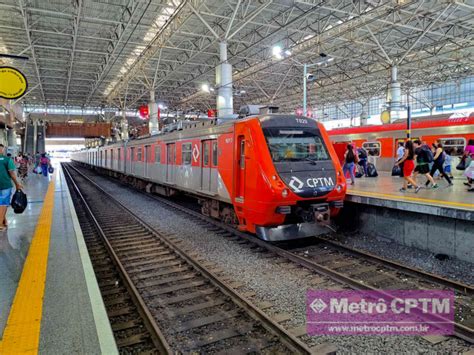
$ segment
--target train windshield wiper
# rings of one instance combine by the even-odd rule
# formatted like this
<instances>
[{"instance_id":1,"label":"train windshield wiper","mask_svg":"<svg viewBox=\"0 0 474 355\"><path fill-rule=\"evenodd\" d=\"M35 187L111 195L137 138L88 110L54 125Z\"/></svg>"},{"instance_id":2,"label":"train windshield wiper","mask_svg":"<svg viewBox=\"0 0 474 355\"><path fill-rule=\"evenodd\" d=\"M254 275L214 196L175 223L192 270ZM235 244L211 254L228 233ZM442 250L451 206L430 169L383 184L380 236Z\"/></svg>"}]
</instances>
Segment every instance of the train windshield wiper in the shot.
<instances>
[{"instance_id":1,"label":"train windshield wiper","mask_svg":"<svg viewBox=\"0 0 474 355\"><path fill-rule=\"evenodd\" d=\"M310 162L311 164L315 165L317 164L316 160L317 160L316 158L312 158L308 156L304 158L306 159L305 160Z\"/></svg>"}]
</instances>

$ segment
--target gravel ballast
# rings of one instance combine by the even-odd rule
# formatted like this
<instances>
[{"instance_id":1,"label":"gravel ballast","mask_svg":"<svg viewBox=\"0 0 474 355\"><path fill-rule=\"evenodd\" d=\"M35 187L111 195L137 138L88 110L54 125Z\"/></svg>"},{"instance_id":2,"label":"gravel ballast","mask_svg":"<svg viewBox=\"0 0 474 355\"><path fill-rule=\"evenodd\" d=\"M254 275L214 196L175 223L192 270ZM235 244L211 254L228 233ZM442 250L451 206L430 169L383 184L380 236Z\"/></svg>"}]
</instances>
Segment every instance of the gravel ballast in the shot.
<instances>
[{"instance_id":1,"label":"gravel ballast","mask_svg":"<svg viewBox=\"0 0 474 355\"><path fill-rule=\"evenodd\" d=\"M151 198L127 188L112 180L98 176L93 176L94 181L151 225L164 231L175 234L177 239L181 240L184 246L191 250L201 258L216 264L223 272L226 277L244 284L245 291L251 291L255 293L255 302L269 301L274 305L267 313L287 313L291 315L290 327L305 325L305 314L306 310L305 299L307 289L323 289L335 285L332 281L314 286L310 286L311 275L302 278L301 269L288 268L286 264L281 265L244 246L226 239L206 229L179 213ZM437 344L433 344L419 337L401 336L315 336L310 341L310 345L328 342L333 344L339 349L338 353L355 353L359 354L388 353L392 354L411 353L430 353L434 354L461 353L469 350L468 344L456 338L452 338ZM363 249L362 242L356 247ZM398 253L392 249L391 253ZM367 249L373 252L378 251Z\"/></svg>"}]
</instances>

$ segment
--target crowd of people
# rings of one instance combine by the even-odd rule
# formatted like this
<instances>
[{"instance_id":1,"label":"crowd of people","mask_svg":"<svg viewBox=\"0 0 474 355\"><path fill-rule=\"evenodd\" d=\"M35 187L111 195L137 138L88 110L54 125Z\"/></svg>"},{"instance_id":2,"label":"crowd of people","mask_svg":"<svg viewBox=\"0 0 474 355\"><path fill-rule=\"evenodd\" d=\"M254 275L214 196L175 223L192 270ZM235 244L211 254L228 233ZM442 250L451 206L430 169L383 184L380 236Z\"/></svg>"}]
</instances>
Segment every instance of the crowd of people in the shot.
<instances>
[{"instance_id":1,"label":"crowd of people","mask_svg":"<svg viewBox=\"0 0 474 355\"><path fill-rule=\"evenodd\" d=\"M413 140L409 140L399 143L396 154L396 160L393 175L398 175L404 178L404 183L400 191L405 192L410 188L414 189L414 193L418 193L422 187L417 181L417 177L421 175L425 176L426 180L424 184L426 188L430 187L436 190L439 186L435 179L440 179L444 178L449 186L453 186L453 164L456 164L455 169L462 171L467 180L464 184L468 187L468 192L474 192L474 139L469 140L463 154L460 158L459 162L454 161L454 156L455 151L453 148L445 149L440 141L437 141L430 146L418 139ZM345 176L350 175L352 185L355 185L355 178L363 175L368 176L378 176L370 172L371 164L370 159L372 155L363 148L356 148L349 144L344 155L344 160L343 171ZM357 176L357 165L363 171Z\"/></svg>"},{"instance_id":2,"label":"crowd of people","mask_svg":"<svg viewBox=\"0 0 474 355\"><path fill-rule=\"evenodd\" d=\"M0 231L4 231L8 225L6 215L7 209L10 204L14 184L17 190L22 190L24 182L30 173L33 173L47 177L53 170L50 159L46 153L40 154L38 151L36 154L32 155L25 154L20 152L15 158L9 153L5 154L6 147L0 143ZM15 172L17 169L17 175Z\"/></svg>"}]
</instances>

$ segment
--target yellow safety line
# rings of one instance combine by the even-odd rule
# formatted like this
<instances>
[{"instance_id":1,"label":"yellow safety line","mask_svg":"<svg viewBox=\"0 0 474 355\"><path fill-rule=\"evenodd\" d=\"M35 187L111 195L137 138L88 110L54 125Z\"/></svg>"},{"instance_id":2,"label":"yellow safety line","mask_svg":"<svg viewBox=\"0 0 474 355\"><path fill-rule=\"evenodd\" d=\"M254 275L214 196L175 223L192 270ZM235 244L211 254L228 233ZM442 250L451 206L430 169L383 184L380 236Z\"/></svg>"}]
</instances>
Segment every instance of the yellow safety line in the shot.
<instances>
[{"instance_id":1,"label":"yellow safety line","mask_svg":"<svg viewBox=\"0 0 474 355\"><path fill-rule=\"evenodd\" d=\"M23 269L22 273L4 332L2 342L0 345L0 354L38 353L40 336L40 330L42 315L43 299L45 286L51 229L53 216L54 198L54 179L52 179L49 185L35 231Z\"/></svg>"},{"instance_id":2,"label":"yellow safety line","mask_svg":"<svg viewBox=\"0 0 474 355\"><path fill-rule=\"evenodd\" d=\"M416 197L404 196L395 195L391 194L387 194L372 192L351 189L346 191L349 194L366 196L381 197L386 197L397 200L404 201L404 200L421 202L428 203L434 203L440 205L450 205L458 207L474 208L474 204L446 201L421 198Z\"/></svg>"}]
</instances>

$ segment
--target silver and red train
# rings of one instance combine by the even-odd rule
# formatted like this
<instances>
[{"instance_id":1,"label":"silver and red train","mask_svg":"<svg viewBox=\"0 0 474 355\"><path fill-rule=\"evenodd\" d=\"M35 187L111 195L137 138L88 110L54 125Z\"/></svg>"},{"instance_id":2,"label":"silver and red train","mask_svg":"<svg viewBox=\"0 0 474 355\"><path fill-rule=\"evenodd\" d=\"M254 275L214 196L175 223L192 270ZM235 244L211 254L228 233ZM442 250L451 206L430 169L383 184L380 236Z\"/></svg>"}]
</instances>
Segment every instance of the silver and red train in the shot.
<instances>
[{"instance_id":1,"label":"silver and red train","mask_svg":"<svg viewBox=\"0 0 474 355\"><path fill-rule=\"evenodd\" d=\"M381 125L364 126L334 129L327 132L329 135L340 161L343 160L344 153L347 148L347 144L351 144L356 147L363 147L374 157L377 163L377 169L383 171L391 171L395 160L398 143L406 141L407 131L407 125L405 120L404 122ZM411 126L411 139L419 139L429 145L438 140L443 144L445 150L451 150L453 156L459 156L463 154L465 147L470 139L474 139L474 113L469 116L451 118L450 115L442 115L438 117L418 118L414 119Z\"/></svg>"},{"instance_id":2,"label":"silver and red train","mask_svg":"<svg viewBox=\"0 0 474 355\"><path fill-rule=\"evenodd\" d=\"M271 114L221 122L215 120L193 123L184 128L141 139L132 140L76 152L72 156L72 160L100 169L115 177L126 179L152 192L168 196L178 193L184 193L196 197L200 202L203 214L219 219L226 223L236 225L241 230L254 233L264 240L277 241L313 236L327 232L331 216L335 216L343 205L346 187L339 160L323 125L311 119L299 116Z\"/></svg>"}]
</instances>

